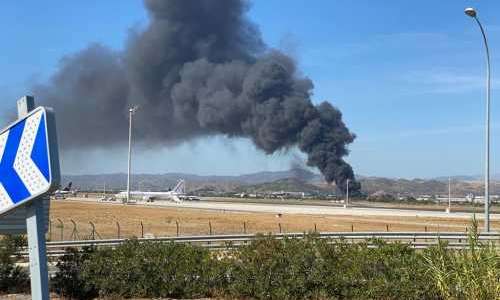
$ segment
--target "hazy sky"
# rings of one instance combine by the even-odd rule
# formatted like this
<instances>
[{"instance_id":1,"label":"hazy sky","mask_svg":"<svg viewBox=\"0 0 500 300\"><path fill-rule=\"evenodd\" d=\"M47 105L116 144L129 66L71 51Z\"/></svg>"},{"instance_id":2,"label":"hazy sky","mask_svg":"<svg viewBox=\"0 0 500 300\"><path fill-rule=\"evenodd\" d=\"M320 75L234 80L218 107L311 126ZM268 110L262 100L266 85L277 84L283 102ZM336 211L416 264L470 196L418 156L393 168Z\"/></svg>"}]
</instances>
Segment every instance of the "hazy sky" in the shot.
<instances>
[{"instance_id":1,"label":"hazy sky","mask_svg":"<svg viewBox=\"0 0 500 300\"><path fill-rule=\"evenodd\" d=\"M346 124L359 136L350 147L351 153L347 160L352 164L357 174L398 177L427 177L466 174L479 174L483 172L484 134L484 52L480 33L475 23L463 14L464 7L475 6L489 36L493 68L492 121L492 172L498 172L500 142L500 64L500 2L496 0L471 1L461 0L427 0L411 1L389 0L328 0L319 1L291 0L255 0L248 16L258 25L267 44L286 51L298 60L303 73L315 82L314 101L328 100L342 110ZM3 1L0 5L0 34L3 38L0 59L0 112L15 107L15 99L29 92L33 82L44 82L58 67L60 59L85 47L91 42L98 42L118 50L123 48L129 29L147 24L147 18L141 1L65 1L61 0L43 1ZM256 171L287 169L297 150L268 156L257 151L247 140L229 140L223 137L215 137L184 144L174 148L158 149L135 148L134 171L148 173L171 172L189 172L203 174L238 174ZM126 149L105 149L87 153L64 153L62 160L63 172L75 174L126 171ZM0 124L7 124L10 120L0 114Z\"/></svg>"}]
</instances>

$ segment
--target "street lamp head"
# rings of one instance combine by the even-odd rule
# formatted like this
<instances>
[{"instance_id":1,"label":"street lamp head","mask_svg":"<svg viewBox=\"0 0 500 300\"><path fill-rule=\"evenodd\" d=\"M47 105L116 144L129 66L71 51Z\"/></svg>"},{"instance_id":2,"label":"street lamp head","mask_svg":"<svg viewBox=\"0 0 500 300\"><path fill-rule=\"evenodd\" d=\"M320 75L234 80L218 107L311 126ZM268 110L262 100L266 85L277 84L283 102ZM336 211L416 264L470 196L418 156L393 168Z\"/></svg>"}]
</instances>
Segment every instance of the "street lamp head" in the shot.
<instances>
[{"instance_id":1,"label":"street lamp head","mask_svg":"<svg viewBox=\"0 0 500 300\"><path fill-rule=\"evenodd\" d=\"M135 106L129 109L130 114L131 113L135 113L139 108L139 106Z\"/></svg>"},{"instance_id":2,"label":"street lamp head","mask_svg":"<svg viewBox=\"0 0 500 300\"><path fill-rule=\"evenodd\" d=\"M465 14L473 18L476 18L477 17L477 13L475 9L470 7L468 9L467 7L464 11Z\"/></svg>"}]
</instances>

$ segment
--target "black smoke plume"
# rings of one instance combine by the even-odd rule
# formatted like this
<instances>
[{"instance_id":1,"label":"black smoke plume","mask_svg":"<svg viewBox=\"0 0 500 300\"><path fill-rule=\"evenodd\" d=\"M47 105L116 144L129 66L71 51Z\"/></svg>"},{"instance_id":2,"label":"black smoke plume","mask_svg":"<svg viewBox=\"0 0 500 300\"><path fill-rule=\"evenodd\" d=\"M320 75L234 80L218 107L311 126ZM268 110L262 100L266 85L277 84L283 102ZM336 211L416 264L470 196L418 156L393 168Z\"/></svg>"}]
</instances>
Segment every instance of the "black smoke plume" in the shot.
<instances>
[{"instance_id":1,"label":"black smoke plume","mask_svg":"<svg viewBox=\"0 0 500 300\"><path fill-rule=\"evenodd\" d=\"M293 159L290 163L290 170L292 177L293 178L298 180L302 182L307 182L313 179L315 175L314 173L309 170L308 169L303 161L300 156L296 155L294 155Z\"/></svg>"},{"instance_id":2,"label":"black smoke plume","mask_svg":"<svg viewBox=\"0 0 500 300\"><path fill-rule=\"evenodd\" d=\"M269 154L295 146L308 155L307 165L318 167L328 182L334 181L341 188L349 178L354 183L353 169L342 158L348 154L346 146L356 138L343 123L341 112L326 101L316 106L311 101L313 85L310 79L299 76L293 59L278 51L267 49L256 26L246 18L248 2L241 0L147 0L144 3L149 15L149 22L145 28L132 30L123 51L117 52L98 44L91 45L80 52L62 59L59 69L46 84L37 85L34 89L36 97L46 104L55 108L58 113L59 133L62 147L66 149L79 149L105 147L124 143L128 124L128 107L139 104L140 109L135 118L136 136L146 145L173 144L203 136L218 135L250 138L259 149Z\"/></svg>"}]
</instances>

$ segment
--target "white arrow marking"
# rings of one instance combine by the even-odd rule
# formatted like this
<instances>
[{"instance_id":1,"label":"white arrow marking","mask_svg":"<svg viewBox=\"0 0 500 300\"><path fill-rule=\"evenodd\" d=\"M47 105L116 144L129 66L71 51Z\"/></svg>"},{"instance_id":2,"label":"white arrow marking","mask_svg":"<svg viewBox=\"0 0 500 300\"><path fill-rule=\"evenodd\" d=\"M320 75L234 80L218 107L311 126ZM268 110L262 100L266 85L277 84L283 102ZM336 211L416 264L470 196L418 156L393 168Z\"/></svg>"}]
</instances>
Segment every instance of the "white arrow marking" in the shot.
<instances>
[{"instance_id":1,"label":"white arrow marking","mask_svg":"<svg viewBox=\"0 0 500 300\"><path fill-rule=\"evenodd\" d=\"M31 158L31 155L40 123L43 112L41 111L26 119L25 125L14 163L14 168L17 173L27 188L31 195L39 193L44 190L47 189L49 184Z\"/></svg>"}]
</instances>

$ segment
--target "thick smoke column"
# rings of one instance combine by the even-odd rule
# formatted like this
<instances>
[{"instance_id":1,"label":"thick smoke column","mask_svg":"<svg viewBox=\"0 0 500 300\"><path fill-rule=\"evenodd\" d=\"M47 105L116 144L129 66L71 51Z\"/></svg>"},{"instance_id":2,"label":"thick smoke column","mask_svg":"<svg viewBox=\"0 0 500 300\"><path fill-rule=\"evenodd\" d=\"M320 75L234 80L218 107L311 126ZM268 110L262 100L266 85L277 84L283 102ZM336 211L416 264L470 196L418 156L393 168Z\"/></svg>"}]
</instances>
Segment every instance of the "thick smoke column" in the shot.
<instances>
[{"instance_id":1,"label":"thick smoke column","mask_svg":"<svg viewBox=\"0 0 500 300\"><path fill-rule=\"evenodd\" d=\"M296 155L294 155L293 159L290 163L290 169L292 177L293 178L303 182L307 182L314 178L315 174L309 170L308 169L303 161L300 156Z\"/></svg>"},{"instance_id":2,"label":"thick smoke column","mask_svg":"<svg viewBox=\"0 0 500 300\"><path fill-rule=\"evenodd\" d=\"M354 181L353 169L342 159L349 153L346 146L356 138L343 123L340 111L326 101L316 106L310 101L313 85L311 81L298 75L295 62L283 53L266 49L257 27L246 18L247 2L239 0L145 0L150 21L146 28L133 31L130 35L124 51L118 53L97 44L62 60L58 71L47 84L35 87L36 97L57 109L60 126L60 138L63 147L73 149L104 147L124 143L127 124L127 110L130 105L141 105L141 113L137 114L137 137L145 144L174 144L201 136L220 135L250 138L258 148L269 154L295 146L308 155L307 165L318 167L329 183L333 181L342 189L347 179Z\"/></svg>"}]
</instances>

